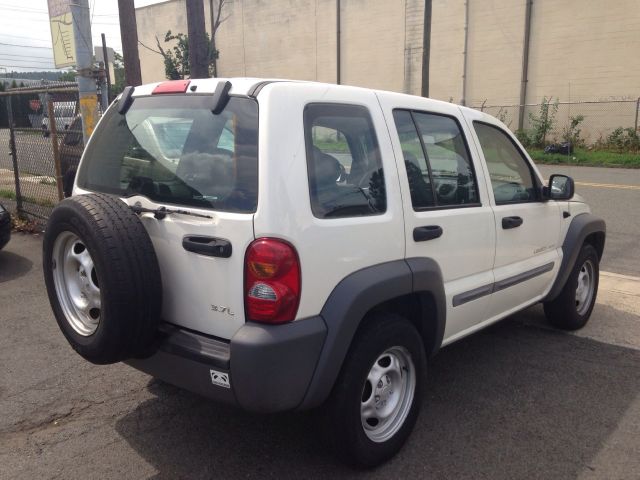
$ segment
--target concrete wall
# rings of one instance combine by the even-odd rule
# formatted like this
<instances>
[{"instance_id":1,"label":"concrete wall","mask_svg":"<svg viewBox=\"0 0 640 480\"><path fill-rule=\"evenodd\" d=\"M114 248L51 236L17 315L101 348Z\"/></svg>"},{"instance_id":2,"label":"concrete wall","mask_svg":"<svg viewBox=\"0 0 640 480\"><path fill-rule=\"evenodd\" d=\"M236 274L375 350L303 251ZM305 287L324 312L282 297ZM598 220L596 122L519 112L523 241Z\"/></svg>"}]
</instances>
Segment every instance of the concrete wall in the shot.
<instances>
[{"instance_id":1,"label":"concrete wall","mask_svg":"<svg viewBox=\"0 0 640 480\"><path fill-rule=\"evenodd\" d=\"M599 100L638 98L640 92L640 0L603 1L599 0L533 0L530 43L529 70L526 103L539 103L543 98L552 96L563 101ZM506 105L519 103L521 79L526 0L469 0L466 105L479 106L485 101L487 105ZM431 51L431 80L430 97L457 102L462 101L465 27L465 0L433 0Z\"/></svg>"},{"instance_id":2,"label":"concrete wall","mask_svg":"<svg viewBox=\"0 0 640 480\"><path fill-rule=\"evenodd\" d=\"M527 103L539 103L544 96L565 101L627 99L640 97L640 0L533 0ZM474 106L518 104L520 93L526 0L468 0L467 69L464 81L465 19L465 0L432 0L432 26L430 60L430 97ZM220 76L249 76L289 78L336 82L336 0L228 0L223 16L227 16L216 37L221 56L218 63ZM341 83L417 94L421 92L422 72L424 0L341 0ZM156 35L162 40L166 31L187 32L185 0L171 0L136 10L140 41L156 50ZM616 126L633 124L635 110L629 105L595 106L599 111L584 110L592 137L597 138ZM160 55L140 46L143 82L164 80L164 66ZM517 109L488 109L504 117L513 129L517 127ZM573 108L566 108L565 122L570 116L583 112ZM209 29L209 2L204 0L206 23Z\"/></svg>"},{"instance_id":3,"label":"concrete wall","mask_svg":"<svg viewBox=\"0 0 640 480\"><path fill-rule=\"evenodd\" d=\"M429 97L460 103L462 98L464 39L465 35L464 26L465 7L464 0L432 0L432 14L430 64Z\"/></svg>"},{"instance_id":4,"label":"concrete wall","mask_svg":"<svg viewBox=\"0 0 640 480\"><path fill-rule=\"evenodd\" d=\"M532 16L532 42L530 52L530 79L527 98L527 102L537 102L544 96L554 95L564 100L588 100L636 98L640 95L640 0L603 1L599 0L534 0Z\"/></svg>"},{"instance_id":5,"label":"concrete wall","mask_svg":"<svg viewBox=\"0 0 640 480\"><path fill-rule=\"evenodd\" d=\"M219 30L216 40L220 55L218 66L220 76L249 76L287 78L335 82L337 78L336 47L336 0L235 0L226 4L223 15L228 17ZM341 83L418 94L421 90L422 47L424 6L423 0L342 0L341 15ZM157 51L156 34L165 48L163 37L167 30L177 33L187 31L184 0L171 0L166 2L136 9L139 40L147 46ZM143 83L164 79L164 68L161 56L141 46L140 53ZM205 14L208 31L209 2L205 0Z\"/></svg>"}]
</instances>

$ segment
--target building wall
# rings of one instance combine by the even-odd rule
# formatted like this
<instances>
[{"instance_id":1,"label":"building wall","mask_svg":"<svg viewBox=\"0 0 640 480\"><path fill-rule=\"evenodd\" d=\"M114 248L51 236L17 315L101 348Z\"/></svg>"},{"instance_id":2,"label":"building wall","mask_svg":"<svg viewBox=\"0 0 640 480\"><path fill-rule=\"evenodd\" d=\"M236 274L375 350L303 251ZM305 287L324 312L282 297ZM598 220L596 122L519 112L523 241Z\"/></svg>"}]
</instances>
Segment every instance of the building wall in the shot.
<instances>
[{"instance_id":1,"label":"building wall","mask_svg":"<svg viewBox=\"0 0 640 480\"><path fill-rule=\"evenodd\" d=\"M227 3L223 15L228 17L219 29L216 40L220 55L218 63L219 76L239 76L272 77L337 82L336 43L336 0L234 0ZM341 0L341 83L419 94L421 87L422 48L424 5L423 0ZM156 51L156 34L164 48L163 38L166 31L186 33L187 27L184 0L171 0L162 3L136 9L139 41ZM144 47L139 47L143 83L164 79L164 68L161 56ZM205 1L206 24L209 32L209 2Z\"/></svg>"},{"instance_id":2,"label":"building wall","mask_svg":"<svg viewBox=\"0 0 640 480\"><path fill-rule=\"evenodd\" d=\"M618 0L611 2L596 0L533 0L528 84L526 103L539 103L544 96L567 101L637 98L640 93L640 0ZM526 0L468 0L468 27L465 31L465 0L432 0L432 17L429 88L431 97L473 106L518 104L520 95ZM228 0L223 15L228 17L218 32L217 43L220 53L219 76L248 76L289 78L335 82L337 78L336 49L336 0ZM341 0L341 83L420 94L422 79L424 0ZM162 3L136 9L139 39L148 47L156 50L156 35L162 40L166 31L187 32L185 0L169 0ZM162 57L146 48L140 47L143 82L157 81L165 78ZM465 32L468 46L466 79L464 75ZM209 28L209 1L205 0L205 19ZM467 98L463 98L463 80Z\"/></svg>"},{"instance_id":3,"label":"building wall","mask_svg":"<svg viewBox=\"0 0 640 480\"><path fill-rule=\"evenodd\" d=\"M543 96L553 95L564 100L599 100L637 98L640 94L640 0L603 1L599 0L534 0L532 14L532 43L530 49L529 80L527 102L537 103Z\"/></svg>"},{"instance_id":4,"label":"building wall","mask_svg":"<svg viewBox=\"0 0 640 480\"><path fill-rule=\"evenodd\" d=\"M432 0L432 15L429 77L429 96L433 98L461 103L462 96L464 41L465 34L464 25L465 7L464 0Z\"/></svg>"},{"instance_id":5,"label":"building wall","mask_svg":"<svg viewBox=\"0 0 640 480\"><path fill-rule=\"evenodd\" d=\"M613 3L599 0L533 0L531 24L529 65L526 103L539 103L544 96L558 98L562 101L600 100L637 98L640 94L640 2L636 0L617 0ZM473 106L518 104L520 95L526 0L468 0L469 4L466 86L466 104ZM465 20L465 0L433 0L430 76L430 97L461 102L463 87Z\"/></svg>"}]
</instances>

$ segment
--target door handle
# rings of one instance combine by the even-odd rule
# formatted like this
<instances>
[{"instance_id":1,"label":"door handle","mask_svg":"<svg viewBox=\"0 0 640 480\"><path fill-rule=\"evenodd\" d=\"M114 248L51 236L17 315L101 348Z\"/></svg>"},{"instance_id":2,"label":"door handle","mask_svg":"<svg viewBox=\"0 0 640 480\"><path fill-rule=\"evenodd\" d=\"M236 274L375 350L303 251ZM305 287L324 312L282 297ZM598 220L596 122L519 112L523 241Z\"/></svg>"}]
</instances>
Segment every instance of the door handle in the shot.
<instances>
[{"instance_id":1,"label":"door handle","mask_svg":"<svg viewBox=\"0 0 640 480\"><path fill-rule=\"evenodd\" d=\"M183 237L182 245L185 250L203 255L224 258L229 258L232 253L232 244L227 240L215 237L192 235Z\"/></svg>"},{"instance_id":2,"label":"door handle","mask_svg":"<svg viewBox=\"0 0 640 480\"><path fill-rule=\"evenodd\" d=\"M510 229L518 227L523 224L523 220L521 217L517 216L510 216L508 217L503 217L502 220L502 228L505 229Z\"/></svg>"},{"instance_id":3,"label":"door handle","mask_svg":"<svg viewBox=\"0 0 640 480\"><path fill-rule=\"evenodd\" d=\"M413 238L415 242L427 241L433 239L439 238L443 234L443 230L440 226L436 225L431 225L427 226L417 227L413 229Z\"/></svg>"}]
</instances>

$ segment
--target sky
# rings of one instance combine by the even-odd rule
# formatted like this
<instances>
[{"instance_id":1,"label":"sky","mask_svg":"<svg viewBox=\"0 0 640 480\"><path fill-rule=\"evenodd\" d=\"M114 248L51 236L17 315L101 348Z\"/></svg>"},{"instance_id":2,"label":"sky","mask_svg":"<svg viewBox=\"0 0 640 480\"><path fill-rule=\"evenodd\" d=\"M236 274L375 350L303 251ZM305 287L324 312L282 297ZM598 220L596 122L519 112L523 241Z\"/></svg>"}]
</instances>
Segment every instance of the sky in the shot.
<instances>
[{"instance_id":1,"label":"sky","mask_svg":"<svg viewBox=\"0 0 640 480\"><path fill-rule=\"evenodd\" d=\"M0 0L0 75L13 71L30 71L55 70L51 45L51 36L48 19L47 0ZM88 0L92 19L92 38L94 47L101 45L101 33L105 33L107 46L113 48L118 52L122 53L119 25L117 0ZM135 7L158 3L165 0L134 0Z\"/></svg>"}]
</instances>

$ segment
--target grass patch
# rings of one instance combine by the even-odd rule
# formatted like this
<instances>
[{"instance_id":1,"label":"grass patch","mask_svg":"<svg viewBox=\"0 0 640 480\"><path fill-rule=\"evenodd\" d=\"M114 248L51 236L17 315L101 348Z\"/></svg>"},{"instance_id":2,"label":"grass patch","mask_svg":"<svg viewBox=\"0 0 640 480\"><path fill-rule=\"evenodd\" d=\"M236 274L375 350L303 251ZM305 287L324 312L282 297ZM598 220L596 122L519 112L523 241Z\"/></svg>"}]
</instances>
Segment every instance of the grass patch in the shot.
<instances>
[{"instance_id":1,"label":"grass patch","mask_svg":"<svg viewBox=\"0 0 640 480\"><path fill-rule=\"evenodd\" d=\"M563 165L592 166L609 167L640 168L640 153L622 153L599 150L576 149L571 156L559 154L545 154L542 149L527 149L531 157L536 163L542 164Z\"/></svg>"},{"instance_id":2,"label":"grass patch","mask_svg":"<svg viewBox=\"0 0 640 480\"><path fill-rule=\"evenodd\" d=\"M22 201L26 203L30 203L44 207L54 207L55 203L48 199L39 199L32 197L22 195ZM10 190L0 189L0 198L4 198L16 201L16 193Z\"/></svg>"},{"instance_id":3,"label":"grass patch","mask_svg":"<svg viewBox=\"0 0 640 480\"><path fill-rule=\"evenodd\" d=\"M12 200L16 200L16 196L15 192L10 190L0 189L0 197Z\"/></svg>"}]
</instances>

